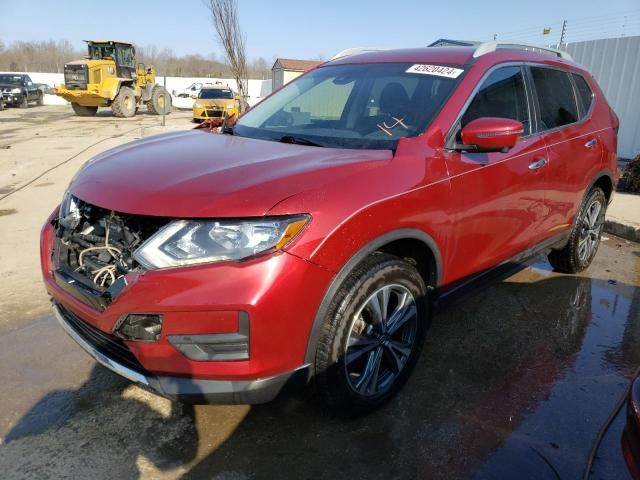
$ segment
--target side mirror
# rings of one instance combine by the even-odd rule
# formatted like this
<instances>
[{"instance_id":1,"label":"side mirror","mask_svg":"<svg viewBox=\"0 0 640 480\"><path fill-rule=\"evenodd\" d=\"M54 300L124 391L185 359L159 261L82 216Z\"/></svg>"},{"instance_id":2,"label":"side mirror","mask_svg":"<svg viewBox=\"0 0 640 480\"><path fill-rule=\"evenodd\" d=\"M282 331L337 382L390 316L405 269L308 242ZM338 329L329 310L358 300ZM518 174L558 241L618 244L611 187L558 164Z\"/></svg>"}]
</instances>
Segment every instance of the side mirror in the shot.
<instances>
[{"instance_id":1,"label":"side mirror","mask_svg":"<svg viewBox=\"0 0 640 480\"><path fill-rule=\"evenodd\" d=\"M461 134L462 145L458 145L456 149L484 152L507 151L515 146L524 130L524 125L520 122L512 119L492 117L482 117L470 122L462 129Z\"/></svg>"}]
</instances>

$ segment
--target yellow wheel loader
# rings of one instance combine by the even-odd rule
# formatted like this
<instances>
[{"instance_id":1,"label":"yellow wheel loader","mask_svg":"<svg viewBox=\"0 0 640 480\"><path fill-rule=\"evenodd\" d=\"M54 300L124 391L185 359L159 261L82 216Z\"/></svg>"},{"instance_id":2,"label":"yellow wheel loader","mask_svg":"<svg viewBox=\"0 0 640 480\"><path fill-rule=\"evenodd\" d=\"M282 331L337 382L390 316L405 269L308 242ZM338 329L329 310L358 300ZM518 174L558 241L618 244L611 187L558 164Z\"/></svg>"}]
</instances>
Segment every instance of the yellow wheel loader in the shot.
<instances>
[{"instance_id":1,"label":"yellow wheel loader","mask_svg":"<svg viewBox=\"0 0 640 480\"><path fill-rule=\"evenodd\" d=\"M147 67L142 63L136 64L134 45L125 42L90 40L86 42L88 46L88 56L84 59L65 64L64 71L65 85L55 85L55 93L70 102L77 116L95 116L99 107L111 107L115 117L131 117L135 115L139 107L144 104L149 112L156 115L171 112L171 97L163 87L155 83L155 69L151 66Z\"/></svg>"}]
</instances>

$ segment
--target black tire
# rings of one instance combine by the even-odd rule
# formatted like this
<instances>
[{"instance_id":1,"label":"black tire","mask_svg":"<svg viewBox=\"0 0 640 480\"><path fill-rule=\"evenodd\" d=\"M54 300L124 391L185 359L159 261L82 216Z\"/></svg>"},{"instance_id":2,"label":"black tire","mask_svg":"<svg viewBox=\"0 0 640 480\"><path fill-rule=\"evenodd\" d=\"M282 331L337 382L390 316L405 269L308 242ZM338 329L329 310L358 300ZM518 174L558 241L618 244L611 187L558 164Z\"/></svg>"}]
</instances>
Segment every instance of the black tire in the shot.
<instances>
[{"instance_id":1,"label":"black tire","mask_svg":"<svg viewBox=\"0 0 640 480\"><path fill-rule=\"evenodd\" d=\"M37 105L40 106L44 106L44 94L41 90L38 95L37 101Z\"/></svg>"},{"instance_id":2,"label":"black tire","mask_svg":"<svg viewBox=\"0 0 640 480\"><path fill-rule=\"evenodd\" d=\"M28 108L28 98L26 93L22 98L19 105L19 108Z\"/></svg>"},{"instance_id":3,"label":"black tire","mask_svg":"<svg viewBox=\"0 0 640 480\"><path fill-rule=\"evenodd\" d=\"M0 111L4 110L4 102L1 96L0 97Z\"/></svg>"},{"instance_id":4,"label":"black tire","mask_svg":"<svg viewBox=\"0 0 640 480\"><path fill-rule=\"evenodd\" d=\"M420 274L414 266L397 257L382 253L375 253L364 259L345 280L328 308L315 354L314 381L316 390L325 405L342 415L360 415L380 407L392 399L406 381L419 355L429 323L426 286ZM400 295L392 289L411 294L405 308L408 319L393 331L395 324L381 330L375 326L373 309L366 309L370 305L377 304L383 289L390 289L386 312L399 308ZM406 351L399 356L395 354L398 345L402 345ZM370 365L378 370L374 373L366 373ZM381 323L397 317L392 314L385 321L386 313ZM361 372L356 372L362 363ZM403 313L400 309L393 313Z\"/></svg>"},{"instance_id":5,"label":"black tire","mask_svg":"<svg viewBox=\"0 0 640 480\"><path fill-rule=\"evenodd\" d=\"M607 204L606 196L601 188L595 186L586 197L577 214L568 242L565 247L559 250L552 250L548 256L549 262L556 271L567 273L575 273L585 270L592 262L597 252L603 230Z\"/></svg>"},{"instance_id":6,"label":"black tire","mask_svg":"<svg viewBox=\"0 0 640 480\"><path fill-rule=\"evenodd\" d=\"M172 106L171 103L171 97L167 91L161 86L157 84L153 87L150 100L146 103L149 113L156 115L161 115L163 112L163 108L165 114L170 114Z\"/></svg>"},{"instance_id":7,"label":"black tire","mask_svg":"<svg viewBox=\"0 0 640 480\"><path fill-rule=\"evenodd\" d=\"M88 117L95 116L98 110L98 106L83 106L76 103L71 103L72 107L74 111L77 116Z\"/></svg>"},{"instance_id":8,"label":"black tire","mask_svg":"<svg viewBox=\"0 0 640 480\"><path fill-rule=\"evenodd\" d=\"M134 90L123 85L120 89L111 106L114 116L121 118L126 118L133 117L136 112L136 100Z\"/></svg>"}]
</instances>

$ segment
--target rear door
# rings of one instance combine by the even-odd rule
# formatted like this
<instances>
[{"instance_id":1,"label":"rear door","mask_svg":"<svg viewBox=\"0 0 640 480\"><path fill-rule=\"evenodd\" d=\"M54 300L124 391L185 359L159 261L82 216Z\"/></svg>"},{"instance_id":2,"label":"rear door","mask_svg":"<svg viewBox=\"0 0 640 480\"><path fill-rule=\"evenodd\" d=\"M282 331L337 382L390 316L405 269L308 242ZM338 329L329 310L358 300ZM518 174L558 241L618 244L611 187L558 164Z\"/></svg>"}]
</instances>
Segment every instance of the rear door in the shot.
<instances>
[{"instance_id":1,"label":"rear door","mask_svg":"<svg viewBox=\"0 0 640 480\"><path fill-rule=\"evenodd\" d=\"M531 65L528 69L537 100L538 124L538 133L544 140L547 149L548 169L546 202L549 209L542 226L548 237L570 228L588 185L600 167L602 152L596 125L591 116L593 100L593 94L582 76L555 67Z\"/></svg>"},{"instance_id":2,"label":"rear door","mask_svg":"<svg viewBox=\"0 0 640 480\"><path fill-rule=\"evenodd\" d=\"M508 152L477 153L452 151L448 153L447 160L456 215L456 248L451 249L455 258L449 259L457 277L461 271L467 274L478 272L508 259L540 241L542 236L541 225L545 215L545 183L546 179L545 146L540 136L532 136L533 111L524 79L524 65L511 65L498 67L485 76L465 108L456 127L457 137L462 128L473 119L484 117L498 117L515 119L524 123L525 131L520 141Z\"/></svg>"}]
</instances>

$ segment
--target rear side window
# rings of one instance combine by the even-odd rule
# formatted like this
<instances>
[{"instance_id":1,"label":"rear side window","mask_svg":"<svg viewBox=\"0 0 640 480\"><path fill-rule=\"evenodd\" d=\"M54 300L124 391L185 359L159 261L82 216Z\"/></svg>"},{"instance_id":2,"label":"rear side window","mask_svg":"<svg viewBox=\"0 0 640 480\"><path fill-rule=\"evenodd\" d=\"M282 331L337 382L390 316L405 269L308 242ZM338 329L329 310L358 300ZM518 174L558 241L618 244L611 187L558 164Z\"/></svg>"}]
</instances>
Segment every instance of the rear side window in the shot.
<instances>
[{"instance_id":1,"label":"rear side window","mask_svg":"<svg viewBox=\"0 0 640 480\"><path fill-rule=\"evenodd\" d=\"M581 75L577 74L572 74L576 88L578 97L582 103L583 111L583 117L589 110L593 101L593 93L587 82Z\"/></svg>"},{"instance_id":2,"label":"rear side window","mask_svg":"<svg viewBox=\"0 0 640 480\"><path fill-rule=\"evenodd\" d=\"M461 128L473 120L483 117L491 117L508 118L522 122L525 128L525 135L531 133L527 100L521 68L517 66L501 67L491 73L484 81L461 119Z\"/></svg>"},{"instance_id":3,"label":"rear side window","mask_svg":"<svg viewBox=\"0 0 640 480\"><path fill-rule=\"evenodd\" d=\"M578 119L578 112L572 84L568 73L561 70L538 67L531 67L531 71L539 103L541 121L540 130L546 130L556 128L576 122Z\"/></svg>"}]
</instances>

